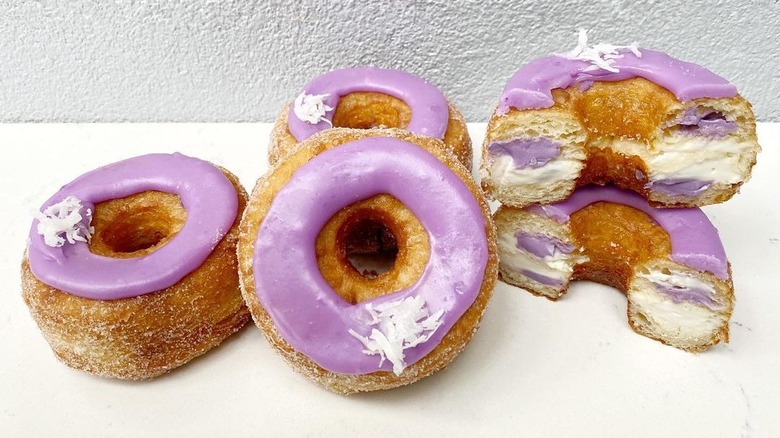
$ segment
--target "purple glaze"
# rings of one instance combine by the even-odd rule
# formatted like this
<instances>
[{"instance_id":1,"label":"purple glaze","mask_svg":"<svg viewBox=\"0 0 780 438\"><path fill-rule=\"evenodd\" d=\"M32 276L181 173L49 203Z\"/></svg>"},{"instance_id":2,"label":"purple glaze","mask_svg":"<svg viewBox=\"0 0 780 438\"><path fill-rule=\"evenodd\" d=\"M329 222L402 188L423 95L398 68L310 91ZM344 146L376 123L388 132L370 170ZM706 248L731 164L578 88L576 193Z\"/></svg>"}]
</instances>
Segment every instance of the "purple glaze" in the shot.
<instances>
[{"instance_id":1,"label":"purple glaze","mask_svg":"<svg viewBox=\"0 0 780 438\"><path fill-rule=\"evenodd\" d=\"M731 97L736 95L736 87L725 79L699 65L678 60L662 52L639 48L642 56L638 57L629 50L624 49L619 51L622 57L614 60L613 66L620 70L616 74L596 67L590 62L578 60L571 60L559 55L553 55L535 60L518 70L505 87L501 96L497 112L501 115L506 114L512 107L520 110L546 108L553 106L552 90L566 88L580 83L587 88L593 81L618 81L638 77L647 79L671 91L681 102L704 97L714 98Z\"/></svg>"},{"instance_id":2,"label":"purple glaze","mask_svg":"<svg viewBox=\"0 0 780 438\"><path fill-rule=\"evenodd\" d=\"M124 259L105 257L91 253L87 243L79 242L58 247L49 247L37 232L35 220L30 231L28 252L30 267L34 275L45 284L80 297L102 300L122 299L151 293L173 285L202 264L232 225L237 215L238 199L234 187L221 171L209 162L177 154L151 154L128 159L99 168L85 174L68 184L43 204L42 210L72 195L82 201L85 209L94 209L94 204L147 191L159 191L178 195L187 213L187 219L181 230L166 244L146 256Z\"/></svg>"},{"instance_id":3,"label":"purple glaze","mask_svg":"<svg viewBox=\"0 0 780 438\"><path fill-rule=\"evenodd\" d=\"M412 116L406 130L415 133L434 138L443 139L448 125L449 111L447 100L439 90L416 75L399 70L370 67L337 69L315 78L304 87L303 93L311 95L329 95L324 100L324 104L335 109L341 97L354 92L374 92L386 94L404 101L411 108ZM301 120L296 116L291 104L288 115L288 127L293 136L300 142L320 131L330 128L330 124L324 121L314 124ZM333 113L332 111L324 117L332 122Z\"/></svg>"},{"instance_id":4,"label":"purple glaze","mask_svg":"<svg viewBox=\"0 0 780 438\"><path fill-rule=\"evenodd\" d=\"M714 310L718 305L712 298L708 291L695 288L685 288L669 287L659 284L653 283L657 292L670 298L675 304L679 304L683 302L691 302Z\"/></svg>"},{"instance_id":5,"label":"purple glaze","mask_svg":"<svg viewBox=\"0 0 780 438\"><path fill-rule=\"evenodd\" d=\"M521 169L528 167L533 168L540 168L559 155L560 144L551 140L546 137L536 137L538 138L515 139L503 142L493 142L488 147L489 153L494 156L499 155L507 155L511 157L516 168Z\"/></svg>"},{"instance_id":6,"label":"purple glaze","mask_svg":"<svg viewBox=\"0 0 780 438\"><path fill-rule=\"evenodd\" d=\"M655 191L671 196L683 196L692 197L696 196L711 185L713 181L708 181L681 179L667 179L654 181L647 184L647 187Z\"/></svg>"},{"instance_id":7,"label":"purple glaze","mask_svg":"<svg viewBox=\"0 0 780 438\"><path fill-rule=\"evenodd\" d=\"M569 254L574 248L574 246L551 236L540 234L530 234L519 229L515 234L517 241L516 248L525 250L534 255L541 258L554 255L556 253Z\"/></svg>"},{"instance_id":8,"label":"purple glaze","mask_svg":"<svg viewBox=\"0 0 780 438\"><path fill-rule=\"evenodd\" d=\"M678 125L681 131L687 133L712 137L721 137L732 133L737 130L737 126L735 122L729 121L721 112L715 111L702 111L702 109L690 108L684 112Z\"/></svg>"},{"instance_id":9,"label":"purple glaze","mask_svg":"<svg viewBox=\"0 0 780 438\"><path fill-rule=\"evenodd\" d=\"M724 280L728 278L727 258L716 228L699 208L684 208L664 209L651 207L646 200L637 194L611 186L587 186L576 190L567 200L543 206L535 205L526 209L551 218L561 223L568 221L571 214L591 204L598 202L608 202L626 205L646 213L669 234L672 248L670 258L674 261L702 271L709 271L719 278Z\"/></svg>"},{"instance_id":10,"label":"purple glaze","mask_svg":"<svg viewBox=\"0 0 780 438\"><path fill-rule=\"evenodd\" d=\"M560 280L543 275L536 272L524 269L521 269L519 272L523 275L541 284L542 284L559 288L563 286L564 282L560 281Z\"/></svg>"},{"instance_id":11,"label":"purple glaze","mask_svg":"<svg viewBox=\"0 0 780 438\"><path fill-rule=\"evenodd\" d=\"M371 317L364 307L368 302L374 305L418 295L424 299L431 314L444 309L442 324L428 341L404 351L406 364L414 363L430 352L476 299L483 281L488 255L486 225L480 206L466 185L452 171L423 149L398 139L374 137L348 143L320 154L298 169L287 184L277 193L259 229L255 244L253 267L257 296L270 315L280 335L297 350L324 368L336 373L361 374L393 369L388 360L381 367L379 357L363 354L364 345L349 333L350 328L364 336L369 336ZM408 288L353 305L341 299L325 281L318 268L314 248L318 233L331 216L346 206L380 193L390 193L407 206L421 222L427 231L431 247L430 258L419 280Z\"/></svg>"}]
</instances>

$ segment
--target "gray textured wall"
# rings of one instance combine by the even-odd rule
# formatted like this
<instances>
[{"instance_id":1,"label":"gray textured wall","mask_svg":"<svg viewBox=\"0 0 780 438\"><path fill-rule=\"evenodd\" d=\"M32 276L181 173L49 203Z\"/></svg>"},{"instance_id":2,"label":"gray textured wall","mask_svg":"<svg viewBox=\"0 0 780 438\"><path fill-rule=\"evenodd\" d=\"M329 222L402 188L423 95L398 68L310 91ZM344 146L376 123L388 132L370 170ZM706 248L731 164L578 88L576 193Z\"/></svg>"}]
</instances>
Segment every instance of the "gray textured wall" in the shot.
<instances>
[{"instance_id":1,"label":"gray textured wall","mask_svg":"<svg viewBox=\"0 0 780 438\"><path fill-rule=\"evenodd\" d=\"M95 1L83 0L0 0L0 121L271 121L283 105L311 76L340 66L373 65L402 68L416 73L436 84L464 111L469 121L485 121L506 81L516 68L533 58L574 47L578 27L592 29L591 38L598 42L627 43L637 40L643 46L667 51L680 58L702 64L736 83L742 94L752 101L759 121L780 121L780 3L774 0L752 1L743 0L666 2L648 0L503 2L470 0L390 1L273 0L171 1L135 0Z\"/></svg>"}]
</instances>

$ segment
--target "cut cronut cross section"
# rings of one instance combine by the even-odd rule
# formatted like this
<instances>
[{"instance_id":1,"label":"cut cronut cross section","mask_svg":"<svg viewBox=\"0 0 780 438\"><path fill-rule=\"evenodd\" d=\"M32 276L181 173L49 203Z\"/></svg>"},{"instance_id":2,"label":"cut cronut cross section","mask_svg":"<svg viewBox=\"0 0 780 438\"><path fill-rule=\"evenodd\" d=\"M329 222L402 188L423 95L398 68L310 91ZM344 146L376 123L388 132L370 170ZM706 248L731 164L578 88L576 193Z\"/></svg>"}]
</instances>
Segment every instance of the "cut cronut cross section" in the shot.
<instances>
[{"instance_id":1,"label":"cut cronut cross section","mask_svg":"<svg viewBox=\"0 0 780 438\"><path fill-rule=\"evenodd\" d=\"M701 206L728 201L749 177L759 151L755 130L755 119L749 103L740 96L724 98L703 98L682 102L664 88L641 77L615 82L597 82L582 92L578 86L553 90L554 105L548 108L519 110L513 108L503 115L496 111L490 119L484 144L481 172L483 188L490 197L507 205L522 207L536 203L550 203L565 199L578 187L588 184L611 184L640 193L654 205L673 206Z\"/></svg>"},{"instance_id":2,"label":"cut cronut cross section","mask_svg":"<svg viewBox=\"0 0 780 438\"><path fill-rule=\"evenodd\" d=\"M680 251L676 234L697 232L701 241L714 248L722 248L715 229L707 222L698 230L666 230L648 214L625 204L600 200L598 195L590 197L597 202L582 201L578 195L583 192L609 191L626 195L637 205L644 203L646 212L655 210L666 217L675 214L692 214L697 220L706 219L698 209L654 209L638 196L610 187L588 187L577 191L567 208L577 203L587 205L566 210L555 205L522 209L502 206L495 214L500 261L500 279L555 301L567 292L570 282L576 280L590 280L615 287L626 294L628 302L627 312L630 326L638 333L672 346L690 351L702 351L717 343L728 341L728 324L733 308L734 300L730 269L723 256L722 270L713 269L716 273L690 265L699 265L694 262L680 262L687 256L700 260L718 258L717 251L710 254L705 251Z\"/></svg>"}]
</instances>

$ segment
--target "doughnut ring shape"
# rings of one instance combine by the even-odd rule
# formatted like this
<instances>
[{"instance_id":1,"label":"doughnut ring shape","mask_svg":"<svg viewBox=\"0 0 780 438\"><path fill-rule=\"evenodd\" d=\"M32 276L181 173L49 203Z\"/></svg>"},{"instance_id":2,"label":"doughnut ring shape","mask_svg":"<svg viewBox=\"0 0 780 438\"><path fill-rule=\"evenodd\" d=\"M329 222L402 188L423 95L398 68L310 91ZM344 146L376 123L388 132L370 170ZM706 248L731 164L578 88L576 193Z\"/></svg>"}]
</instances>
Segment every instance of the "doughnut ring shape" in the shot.
<instances>
[{"instance_id":1,"label":"doughnut ring shape","mask_svg":"<svg viewBox=\"0 0 780 438\"><path fill-rule=\"evenodd\" d=\"M500 275L503 281L554 301L566 293L572 280L590 280L617 288L626 295L628 323L639 334L686 351L703 351L720 342L728 342L730 317L733 311L734 299L730 267L716 229L699 208L664 209L651 207L647 200L634 193L611 186L589 186L577 190L568 200L548 205L536 205L522 209L503 206L496 211L494 218L498 231L501 262Z\"/></svg>"},{"instance_id":2,"label":"doughnut ring shape","mask_svg":"<svg viewBox=\"0 0 780 438\"><path fill-rule=\"evenodd\" d=\"M371 320L364 305L352 305L340 298L325 281L317 268L314 252L315 241L320 230L331 216L352 203L382 193L389 193L405 204L418 218L429 233L432 246L431 257L421 279L412 287L368 301L375 305L412 296L423 296L432 314L443 309L447 316L439 330L427 341L406 351L407 362L414 363L430 352L479 294L489 254L484 220L476 202L463 182L434 157L414 145L392 138L370 138L346 144L318 155L298 170L291 181L277 195L258 233L254 254L255 284L259 298L289 343L324 368L337 373L362 374L393 369L390 363L378 364L379 358L365 355L363 345L348 332L352 329L365 336L371 334L365 323ZM429 201L429 197L449 200L446 210ZM420 196L420 180L429 183L427 196ZM298 275L289 276L289 266L302 267ZM467 248L459 245L455 237L475 244ZM355 173L354 168L368 168L367 172Z\"/></svg>"},{"instance_id":3,"label":"doughnut ring shape","mask_svg":"<svg viewBox=\"0 0 780 438\"><path fill-rule=\"evenodd\" d=\"M43 209L70 196L80 199L85 209L94 209L94 205L103 201L120 198L147 191L159 191L178 195L187 213L186 222L176 236L152 253L136 258L113 258L92 254L87 243L81 242L56 248L47 246L32 224L28 251L30 267L34 275L45 284L80 297L101 300L111 300L133 297L150 293L172 286L203 263L231 227L237 215L238 201L236 190L224 174L210 162L177 154L151 154L125 160L103 167L83 175L64 187L43 204Z\"/></svg>"},{"instance_id":4,"label":"doughnut ring shape","mask_svg":"<svg viewBox=\"0 0 780 438\"><path fill-rule=\"evenodd\" d=\"M378 127L400 128L410 132L443 141L443 147L451 151L466 168L471 169L473 152L463 115L451 104L440 90L414 74L400 70L371 67L358 67L331 71L315 78L304 86L303 95L325 96L322 103L333 109L327 112L316 125L300 119L295 114L293 103L289 104L278 118L273 129L269 150L269 161L274 164L285 157L301 142L319 132L333 128L333 123L348 123L340 126L351 128L346 119L339 121L346 114L354 113L360 120L352 120L360 125L380 123ZM384 116L394 114L401 119L393 121L382 121ZM400 103L408 107L402 110L395 106ZM393 98L401 101L395 103L387 100ZM353 129L366 128L362 126Z\"/></svg>"},{"instance_id":5,"label":"doughnut ring shape","mask_svg":"<svg viewBox=\"0 0 780 438\"><path fill-rule=\"evenodd\" d=\"M440 91L417 76L400 70L367 67L332 71L316 78L305 87L304 94L328 94L323 103L335 109L341 97L356 91L362 91L382 93L395 97L405 102L411 108L412 116L406 130L418 134L434 138L443 139L448 125L448 102ZM321 120L318 124L311 124L296 117L291 106L288 115L288 125L291 133L300 142L318 132L329 128L333 125ZM332 123L333 111L324 116Z\"/></svg>"}]
</instances>

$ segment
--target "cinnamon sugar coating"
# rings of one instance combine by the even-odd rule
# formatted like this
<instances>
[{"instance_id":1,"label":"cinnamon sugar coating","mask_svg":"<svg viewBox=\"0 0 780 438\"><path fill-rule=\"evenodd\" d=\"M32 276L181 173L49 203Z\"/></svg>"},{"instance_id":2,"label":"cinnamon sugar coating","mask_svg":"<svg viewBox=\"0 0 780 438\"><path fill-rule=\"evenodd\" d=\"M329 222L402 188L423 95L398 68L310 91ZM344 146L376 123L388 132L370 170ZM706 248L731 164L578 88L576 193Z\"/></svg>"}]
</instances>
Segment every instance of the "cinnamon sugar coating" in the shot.
<instances>
[{"instance_id":1,"label":"cinnamon sugar coating","mask_svg":"<svg viewBox=\"0 0 780 438\"><path fill-rule=\"evenodd\" d=\"M250 319L239 290L236 253L239 222L247 201L247 194L233 174L222 169L236 190L239 201L237 216L231 228L200 267L171 287L137 297L115 300L94 300L80 297L58 290L39 281L31 272L26 253L22 262L22 295L42 333L57 357L68 366L100 376L131 380L148 379L164 374L209 351L238 330ZM148 191L124 198L107 201L96 205L93 224L96 230L89 250L100 255L119 258L138 257L154 251L175 236L186 220L186 213L175 195L153 191Z\"/></svg>"},{"instance_id":2,"label":"cinnamon sugar coating","mask_svg":"<svg viewBox=\"0 0 780 438\"><path fill-rule=\"evenodd\" d=\"M469 342L477 328L495 284L498 261L496 252L495 233L487 203L467 170L444 148L439 140L423 137L398 129L374 129L370 130L332 129L317 134L305 141L290 155L259 179L252 193L242 222L238 250L242 292L257 325L271 344L294 369L333 392L346 394L387 389L409 384L446 367ZM359 375L342 374L330 372L290 346L278 332L270 316L258 299L253 270L253 253L258 230L277 192L287 183L298 168L320 153L352 141L377 136L397 138L417 145L429 152L450 168L468 187L479 204L487 225L488 247L490 255L485 269L483 282L476 300L455 324L436 348L418 362L408 365L400 375L385 371ZM409 216L410 211L391 196L379 195L360 203L354 204L332 218L322 231L317 242L319 257L318 262L326 279L345 300L356 302L391 292L416 281L428 259L426 251L429 244L425 231L415 225L416 219ZM373 279L358 279L344 257L343 238L339 238L339 231L349 220L365 218L365 214L381 221L397 236L401 249L392 270Z\"/></svg>"}]
</instances>

